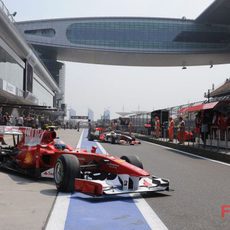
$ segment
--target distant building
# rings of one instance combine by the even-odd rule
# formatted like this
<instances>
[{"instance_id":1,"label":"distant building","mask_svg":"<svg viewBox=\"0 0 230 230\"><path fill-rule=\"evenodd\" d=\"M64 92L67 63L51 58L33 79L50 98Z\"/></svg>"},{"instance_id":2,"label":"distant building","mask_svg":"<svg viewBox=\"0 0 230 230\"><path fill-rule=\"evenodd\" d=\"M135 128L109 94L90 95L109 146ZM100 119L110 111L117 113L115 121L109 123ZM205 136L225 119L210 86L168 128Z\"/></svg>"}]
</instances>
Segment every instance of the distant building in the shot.
<instances>
[{"instance_id":1,"label":"distant building","mask_svg":"<svg viewBox=\"0 0 230 230\"><path fill-rule=\"evenodd\" d=\"M88 120L89 118L92 122L94 119L94 114L93 110L89 109L88 110Z\"/></svg>"},{"instance_id":2,"label":"distant building","mask_svg":"<svg viewBox=\"0 0 230 230\"><path fill-rule=\"evenodd\" d=\"M102 115L102 120L109 121L110 119L110 112L107 108L104 112L103 117Z\"/></svg>"},{"instance_id":3,"label":"distant building","mask_svg":"<svg viewBox=\"0 0 230 230\"><path fill-rule=\"evenodd\" d=\"M68 115L69 119L71 119L72 116L76 116L76 110L75 110L71 108L68 110L69 115L68 113L69 117Z\"/></svg>"}]
</instances>

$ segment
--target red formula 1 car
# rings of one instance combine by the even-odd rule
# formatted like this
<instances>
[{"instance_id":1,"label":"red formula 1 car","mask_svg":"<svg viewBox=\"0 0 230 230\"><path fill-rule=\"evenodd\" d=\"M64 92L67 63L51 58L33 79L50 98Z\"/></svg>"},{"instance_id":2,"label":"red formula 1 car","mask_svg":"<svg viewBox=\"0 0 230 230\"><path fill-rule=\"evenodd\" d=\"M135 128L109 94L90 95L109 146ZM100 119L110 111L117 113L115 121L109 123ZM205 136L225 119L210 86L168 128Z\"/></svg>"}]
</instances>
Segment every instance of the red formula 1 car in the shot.
<instances>
[{"instance_id":1,"label":"red formula 1 car","mask_svg":"<svg viewBox=\"0 0 230 230\"><path fill-rule=\"evenodd\" d=\"M90 153L85 150L75 150L58 139L55 131L46 131L22 127L14 127L0 126L0 142L2 143L0 151L0 167L6 168L38 177L53 177L58 191L67 192L71 192L78 191L94 195L113 194L119 194L123 193L161 191L169 190L169 181L161 178L150 177L149 173L144 170L141 161L135 156L124 156L119 158L109 155L95 153L97 148L93 147Z\"/></svg>"},{"instance_id":2,"label":"red formula 1 car","mask_svg":"<svg viewBox=\"0 0 230 230\"><path fill-rule=\"evenodd\" d=\"M48 177L53 176L51 168L52 169L55 163L60 155L62 150L58 144L60 140L56 138L56 131L51 131L38 129L34 129L27 127L0 126L0 167L10 169L25 174L32 176L39 177L44 176ZM73 148L65 144L65 149L69 151L73 151Z\"/></svg>"}]
</instances>

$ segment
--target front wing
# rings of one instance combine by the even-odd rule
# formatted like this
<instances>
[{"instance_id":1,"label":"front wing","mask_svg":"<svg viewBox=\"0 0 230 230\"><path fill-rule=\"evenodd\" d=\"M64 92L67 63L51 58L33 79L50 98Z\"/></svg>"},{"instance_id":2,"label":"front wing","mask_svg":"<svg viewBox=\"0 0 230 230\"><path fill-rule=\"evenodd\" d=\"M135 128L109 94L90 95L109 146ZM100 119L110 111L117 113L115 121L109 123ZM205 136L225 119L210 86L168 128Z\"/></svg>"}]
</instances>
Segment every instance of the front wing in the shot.
<instances>
[{"instance_id":1,"label":"front wing","mask_svg":"<svg viewBox=\"0 0 230 230\"><path fill-rule=\"evenodd\" d=\"M81 192L89 194L98 196L105 195L115 195L129 193L143 193L152 192L169 191L169 180L155 177L156 176L152 176L152 178L146 177L141 178L137 177L131 177L128 175L124 174L122 175L118 175L115 180L98 180L80 179L76 178L75 181L75 190Z\"/></svg>"}]
</instances>

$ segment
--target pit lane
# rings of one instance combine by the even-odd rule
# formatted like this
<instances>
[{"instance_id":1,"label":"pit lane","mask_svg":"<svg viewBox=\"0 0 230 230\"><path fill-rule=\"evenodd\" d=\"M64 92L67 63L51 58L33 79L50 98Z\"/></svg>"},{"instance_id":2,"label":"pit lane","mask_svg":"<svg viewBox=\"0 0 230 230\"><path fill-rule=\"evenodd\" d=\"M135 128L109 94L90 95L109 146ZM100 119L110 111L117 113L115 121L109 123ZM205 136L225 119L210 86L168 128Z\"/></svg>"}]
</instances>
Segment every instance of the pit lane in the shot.
<instances>
[{"instance_id":1,"label":"pit lane","mask_svg":"<svg viewBox=\"0 0 230 230\"><path fill-rule=\"evenodd\" d=\"M57 193L53 180L47 179L34 180L19 174L6 170L2 171L1 169L0 174L0 230L39 230L44 229L50 213L52 209ZM75 147L80 137L80 133L75 130L58 130L58 135L60 135L65 141Z\"/></svg>"},{"instance_id":2,"label":"pit lane","mask_svg":"<svg viewBox=\"0 0 230 230\"><path fill-rule=\"evenodd\" d=\"M129 229L136 230L143 229L147 230L156 229L167 230L166 226L161 221L155 213L140 195L131 195L127 194L112 196L94 197L79 193L69 194L59 193L52 212L47 225L46 230L59 229L67 229L65 230L78 229L90 230L93 229L109 229L113 230L115 225L117 230ZM90 151L91 147L97 145L97 153L102 154L107 153L98 142L90 142L87 138L87 130L83 131L78 147Z\"/></svg>"},{"instance_id":3,"label":"pit lane","mask_svg":"<svg viewBox=\"0 0 230 230\"><path fill-rule=\"evenodd\" d=\"M230 221L230 214L226 215L225 219L221 219L221 205L230 203L230 197L229 193L230 185L230 168L228 164L214 162L191 155L187 155L182 152L150 143L142 142L142 144L133 146L125 145L121 145L101 144L108 152L118 156L135 154L139 156L143 163L145 168L154 175L170 179L171 188L175 191L144 195L143 196L145 200L151 208L158 216L161 221L170 229L229 229ZM94 229L114 229L114 225L107 226L105 223L112 223L113 211L118 212L122 209L113 207L107 208L107 215L96 215L102 211L100 204L97 200L98 205L96 210L101 210L96 214L92 214L84 216L84 222L80 224L86 224L83 229L89 229L88 226L90 215L95 217ZM116 229L149 229L147 225L138 228L138 226L127 228L119 228L118 224ZM124 198L119 200L124 203L123 210L129 205ZM66 229L70 229L74 221L69 222ZM111 199L106 200L102 200L102 203L109 203ZM148 218L148 213L144 213L144 219ZM114 198L111 202L115 203L118 199ZM86 139L83 143L83 148L87 141ZM158 227L150 229L160 229ZM126 215L130 214L127 210ZM75 211L77 214L77 206ZM87 208L92 207L93 206L87 206ZM86 209L84 213L88 213ZM96 221L99 217L100 221ZM125 218L121 220L126 221ZM81 228L79 225L77 229Z\"/></svg>"},{"instance_id":4,"label":"pit lane","mask_svg":"<svg viewBox=\"0 0 230 230\"><path fill-rule=\"evenodd\" d=\"M230 203L230 197L229 193L230 189L230 169L228 165L220 164L202 159L191 155L189 156L175 150L148 143L142 142L142 144L134 146L103 144L103 147L109 152L116 156L137 154L143 162L145 168L153 174L170 179L171 187L174 191L148 195L144 196L145 200L169 229L229 229L230 223L230 214L226 214L224 219L221 218L221 205ZM54 201L56 196L56 189L52 182L46 180L37 182L8 172L0 172L0 181L1 179L0 194L1 198L0 205L0 229L24 229L43 229L49 216ZM75 147L79 137L79 133L74 130L61 130L59 133L62 139ZM120 212L112 205L111 209L107 209L108 216L105 216L102 221L102 225L95 229L106 229L104 223L111 218L112 212ZM93 203L100 213L100 207L98 201ZM121 199L120 202L127 206L129 205L126 199ZM110 199L111 204L115 203L113 199ZM84 223L80 223L87 226L87 219ZM104 200L103 203L107 203L110 201ZM84 201L84 196L79 200ZM77 219L78 216L71 217ZM120 221L125 221L121 217ZM81 208L80 205L75 208Z\"/></svg>"},{"instance_id":5,"label":"pit lane","mask_svg":"<svg viewBox=\"0 0 230 230\"><path fill-rule=\"evenodd\" d=\"M221 229L228 230L230 225L230 214L227 214L223 220L221 216L221 205L226 204L230 204L230 164L218 163L203 159L193 155L186 155L183 152L153 144L152 143L142 142L142 144L137 146L122 146L106 144L102 145L107 151L112 153L116 156L137 154L143 163L145 169L155 175L170 179L170 183L172 191L168 193L161 193L143 196L148 203L168 228L177 230L180 229L207 229L212 230Z\"/></svg>"}]
</instances>

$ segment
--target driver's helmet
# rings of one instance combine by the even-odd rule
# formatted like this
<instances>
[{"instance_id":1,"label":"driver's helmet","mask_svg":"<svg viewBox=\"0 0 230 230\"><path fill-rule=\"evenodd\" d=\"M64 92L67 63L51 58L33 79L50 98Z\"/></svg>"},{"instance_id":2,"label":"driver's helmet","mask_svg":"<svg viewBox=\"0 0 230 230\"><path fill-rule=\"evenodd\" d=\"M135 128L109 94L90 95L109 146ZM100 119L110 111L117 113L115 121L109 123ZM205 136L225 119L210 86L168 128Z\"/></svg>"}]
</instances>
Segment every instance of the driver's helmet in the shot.
<instances>
[{"instance_id":1,"label":"driver's helmet","mask_svg":"<svg viewBox=\"0 0 230 230\"><path fill-rule=\"evenodd\" d=\"M55 148L59 149L60 150L64 150L66 148L66 144L58 138L55 138L54 140L54 144Z\"/></svg>"}]
</instances>

